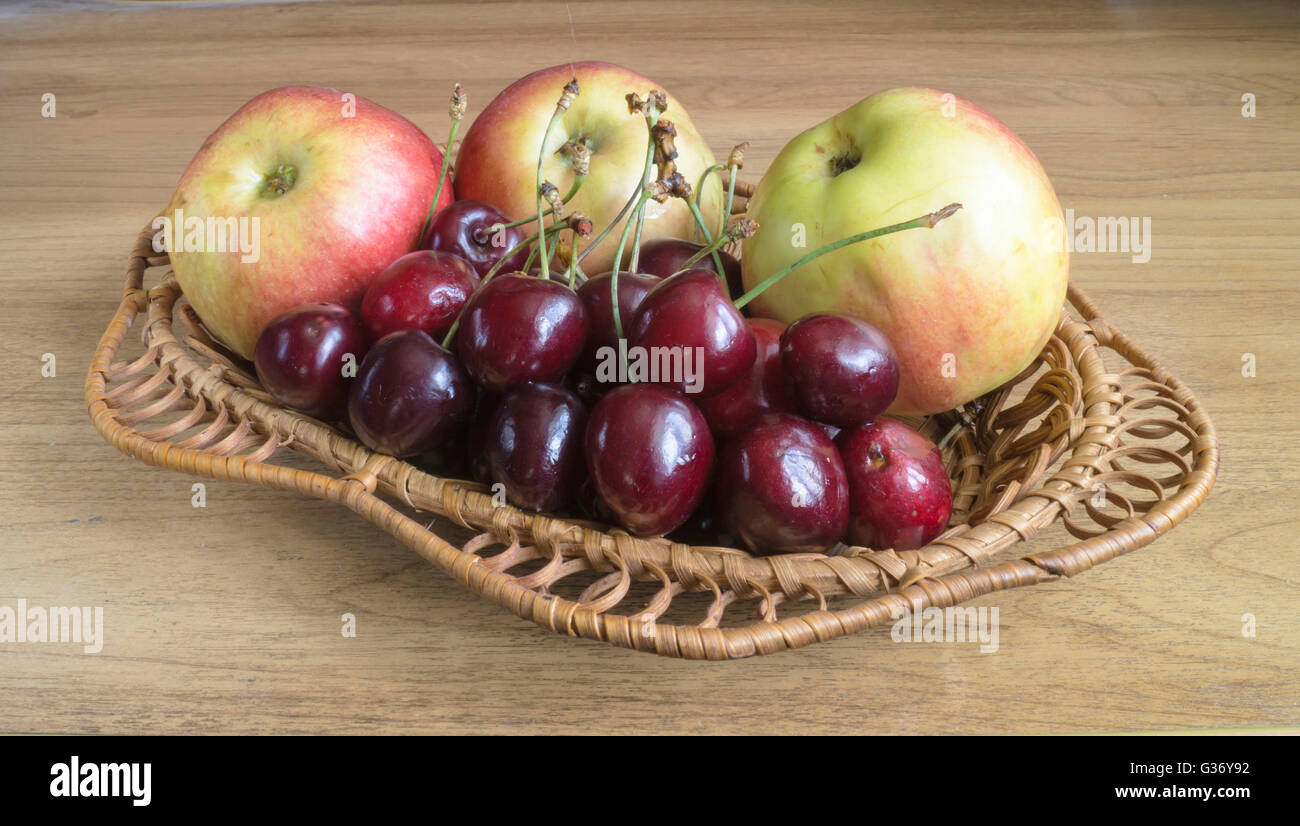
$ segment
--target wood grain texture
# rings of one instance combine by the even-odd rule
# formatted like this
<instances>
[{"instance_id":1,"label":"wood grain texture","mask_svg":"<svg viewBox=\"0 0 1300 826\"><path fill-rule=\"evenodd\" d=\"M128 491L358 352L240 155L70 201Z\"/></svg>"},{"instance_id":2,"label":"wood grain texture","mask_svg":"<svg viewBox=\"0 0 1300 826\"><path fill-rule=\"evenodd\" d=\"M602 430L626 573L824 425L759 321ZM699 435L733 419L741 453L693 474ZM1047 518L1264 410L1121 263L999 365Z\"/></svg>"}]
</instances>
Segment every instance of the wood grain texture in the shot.
<instances>
[{"instance_id":1,"label":"wood grain texture","mask_svg":"<svg viewBox=\"0 0 1300 826\"><path fill-rule=\"evenodd\" d=\"M1300 611L1296 460L1300 298L1300 185L1295 136L1300 129L1300 10L1294 4L1075 4L1059 8L1017 3L580 3L551 3L480 2L444 5L95 4L56 13L39 4L5 9L0 27L0 374L15 380L0 409L0 604L103 605L107 642L97 656L70 645L0 644L0 732L1012 732L1286 728L1300 725ZM753 178L792 135L881 88L921 84L951 90L988 108L1024 137L1053 177L1063 204L1083 216L1150 216L1154 253L1145 265L1121 253L1075 254L1071 273L1115 322L1193 388L1216 421L1224 453L1220 481L1206 505L1166 539L1078 578L978 600L1001 611L1000 650L989 655L968 644L896 644L885 629L792 653L719 665L668 660L550 635L477 599L392 540L335 506L235 484L208 482L206 509L191 508L190 478L147 468L116 453L92 430L81 401L85 365L119 297L125 253L204 137L244 100L272 86L311 81L355 92L402 112L441 141L449 84L465 82L474 111L522 73L571 58L624 62L670 87L718 153L747 138ZM357 615L358 637L340 636L342 613ZM57 95L57 118L40 117L43 93ZM44 353L57 356L57 376L40 376ZM1256 95L1257 117L1241 117L1244 93ZM1242 636L1243 614L1256 616L1257 636ZM1245 353L1257 359L1257 377L1241 375Z\"/></svg>"}]
</instances>

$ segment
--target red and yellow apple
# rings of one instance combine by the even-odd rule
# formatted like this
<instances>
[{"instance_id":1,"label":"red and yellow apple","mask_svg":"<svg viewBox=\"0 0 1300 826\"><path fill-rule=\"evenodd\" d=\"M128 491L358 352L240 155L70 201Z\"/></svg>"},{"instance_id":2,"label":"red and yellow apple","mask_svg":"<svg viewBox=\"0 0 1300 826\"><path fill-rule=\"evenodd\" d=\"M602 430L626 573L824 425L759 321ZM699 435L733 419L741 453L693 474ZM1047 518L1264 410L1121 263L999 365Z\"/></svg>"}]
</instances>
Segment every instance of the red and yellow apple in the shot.
<instances>
[{"instance_id":1,"label":"red and yellow apple","mask_svg":"<svg viewBox=\"0 0 1300 826\"><path fill-rule=\"evenodd\" d=\"M269 90L246 103L206 140L180 179L164 217L172 223L167 251L181 288L209 331L240 355L251 358L258 334L268 322L291 308L305 303L330 302L356 310L372 277L416 246L444 160L432 141L409 120L363 98L331 89L299 86ZM439 208L454 200L450 184L444 186Z\"/></svg>"},{"instance_id":2,"label":"red and yellow apple","mask_svg":"<svg viewBox=\"0 0 1300 826\"><path fill-rule=\"evenodd\" d=\"M651 90L665 91L663 86L629 69L603 62L581 62L542 69L507 86L476 118L463 141L454 167L457 196L492 204L516 221L537 214L537 164L545 133L566 82L576 76L580 93L555 128L546 147L542 173L564 196L574 181L571 158L559 149L572 139L584 142L591 152L589 172L578 194L567 205L567 211L579 210L589 215L598 231L611 223L636 189L644 170L649 135L643 115L629 112L626 96L631 91L643 97ZM714 163L714 156L678 99L668 95L668 106L662 117L676 126L677 168L693 188L705 169ZM660 237L690 238L696 224L687 206L676 198L661 204L648 202L642 240ZM586 272L598 273L612 268L622 223L583 259ZM712 233L720 229L723 192L718 176L710 176L699 207Z\"/></svg>"},{"instance_id":3,"label":"red and yellow apple","mask_svg":"<svg viewBox=\"0 0 1300 826\"><path fill-rule=\"evenodd\" d=\"M867 230L908 220L958 201L964 208L931 229L914 229L847 246L797 268L751 304L754 314L789 322L816 311L838 311L858 315L882 329L897 351L901 372L900 390L890 412L927 414L954 408L1002 385L1028 366L1048 340L1059 318L1068 282L1068 254L1062 245L1050 243L1051 227L1061 227L1062 213L1052 185L1034 154L1007 126L976 105L934 89L902 88L876 94L796 137L779 154L758 185L747 211L760 228L743 246L743 275L747 290L820 246Z\"/></svg>"}]
</instances>

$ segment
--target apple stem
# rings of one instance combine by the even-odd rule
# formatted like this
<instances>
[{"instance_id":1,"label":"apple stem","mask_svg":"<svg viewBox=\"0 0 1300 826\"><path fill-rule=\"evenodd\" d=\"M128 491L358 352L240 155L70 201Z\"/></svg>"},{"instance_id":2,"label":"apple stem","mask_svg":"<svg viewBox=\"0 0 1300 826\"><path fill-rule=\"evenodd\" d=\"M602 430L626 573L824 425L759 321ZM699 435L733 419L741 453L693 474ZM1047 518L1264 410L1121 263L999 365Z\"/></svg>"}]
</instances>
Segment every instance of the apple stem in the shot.
<instances>
[{"instance_id":1,"label":"apple stem","mask_svg":"<svg viewBox=\"0 0 1300 826\"><path fill-rule=\"evenodd\" d=\"M544 219L543 165L547 152L547 147L555 127L561 118L568 110L579 93L578 81L575 76L565 86L545 130L538 157L536 177L536 197L540 258L544 266L549 266L546 242L546 229Z\"/></svg>"},{"instance_id":2,"label":"apple stem","mask_svg":"<svg viewBox=\"0 0 1300 826\"><path fill-rule=\"evenodd\" d=\"M963 207L960 203L952 203L937 211L903 222L853 235L826 245L805 255L793 263L770 276L735 301L736 308L741 309L791 272L817 258L846 246L874 238L913 228L931 228Z\"/></svg>"},{"instance_id":3,"label":"apple stem","mask_svg":"<svg viewBox=\"0 0 1300 826\"><path fill-rule=\"evenodd\" d=\"M442 162L438 181L420 236L421 241L425 238L433 219L451 164L450 158L452 149L463 117L467 107L467 96L461 85L457 83L454 87L449 106L449 115L452 119L447 143Z\"/></svg>"}]
</instances>

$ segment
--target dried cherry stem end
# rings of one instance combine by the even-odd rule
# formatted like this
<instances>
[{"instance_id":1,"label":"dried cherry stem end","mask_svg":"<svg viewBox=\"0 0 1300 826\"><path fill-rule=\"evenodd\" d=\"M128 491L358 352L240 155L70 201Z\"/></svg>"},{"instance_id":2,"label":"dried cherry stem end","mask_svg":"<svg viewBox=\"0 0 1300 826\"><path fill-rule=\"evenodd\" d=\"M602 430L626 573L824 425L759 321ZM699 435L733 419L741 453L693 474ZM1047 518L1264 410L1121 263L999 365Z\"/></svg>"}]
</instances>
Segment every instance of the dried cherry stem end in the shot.
<instances>
[{"instance_id":1,"label":"dried cherry stem end","mask_svg":"<svg viewBox=\"0 0 1300 826\"><path fill-rule=\"evenodd\" d=\"M742 218L732 224L717 238L683 262L674 275L692 268L696 263L720 249L729 243L735 242L751 236L757 231L759 225L751 219ZM718 276L722 278L725 286L725 272L719 263Z\"/></svg>"},{"instance_id":2,"label":"dried cherry stem end","mask_svg":"<svg viewBox=\"0 0 1300 826\"><path fill-rule=\"evenodd\" d=\"M937 223L950 216L962 208L961 204L952 203L937 211L900 223L864 232L833 242L807 254L788 266L770 276L734 302L737 309L742 308L794 270L821 256L855 243L905 230L917 228L933 228Z\"/></svg>"},{"instance_id":3,"label":"dried cherry stem end","mask_svg":"<svg viewBox=\"0 0 1300 826\"><path fill-rule=\"evenodd\" d=\"M575 176L573 183L568 191L560 200L562 204L566 204L573 199L582 187L585 181L586 175ZM501 225L499 229L508 229L533 223L538 220L536 216L530 215L527 217ZM548 217L554 214L554 209L549 207L543 211L543 217Z\"/></svg>"}]
</instances>

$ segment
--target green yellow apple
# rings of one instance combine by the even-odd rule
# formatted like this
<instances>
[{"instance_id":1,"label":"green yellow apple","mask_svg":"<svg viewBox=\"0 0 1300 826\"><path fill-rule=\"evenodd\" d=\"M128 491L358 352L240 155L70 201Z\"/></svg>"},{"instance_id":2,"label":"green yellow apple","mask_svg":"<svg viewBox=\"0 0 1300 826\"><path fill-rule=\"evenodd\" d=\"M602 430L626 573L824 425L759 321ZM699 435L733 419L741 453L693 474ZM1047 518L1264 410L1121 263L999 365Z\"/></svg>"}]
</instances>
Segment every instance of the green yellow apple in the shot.
<instances>
[{"instance_id":1,"label":"green yellow apple","mask_svg":"<svg viewBox=\"0 0 1300 826\"><path fill-rule=\"evenodd\" d=\"M372 277L416 246L440 173L444 157L422 130L398 114L353 94L320 87L294 86L269 90L246 103L207 138L180 179L166 212L155 221L155 248L163 240L181 288L208 330L240 355L250 359L259 333L269 321L299 304L329 301L356 310ZM455 198L448 184L440 197L439 209Z\"/></svg>"},{"instance_id":2,"label":"green yellow apple","mask_svg":"<svg viewBox=\"0 0 1300 826\"><path fill-rule=\"evenodd\" d=\"M900 390L891 412L928 414L951 409L998 387L1026 368L1045 345L1059 319L1068 282L1068 252L1051 239L1063 216L1051 182L1034 154L1005 124L971 102L931 88L899 88L875 94L794 138L778 155L759 183L747 209L760 228L743 246L742 268L747 290L821 245L873 228L903 222L957 201L964 208L931 229L914 229L847 246L796 269L753 302L753 314L790 322L818 310L857 314L882 329L897 350L901 373Z\"/></svg>"},{"instance_id":3,"label":"green yellow apple","mask_svg":"<svg viewBox=\"0 0 1300 826\"><path fill-rule=\"evenodd\" d=\"M517 81L498 94L476 118L466 134L456 159L455 182L458 197L490 203L515 220L537 214L537 163L547 127L566 83L576 76L580 93L554 130L544 152L543 176L566 195L574 180L571 157L560 149L568 141L580 141L590 149L590 169L581 189L567 206L567 211L584 211L592 220L598 232L613 221L638 186L644 169L649 137L643 115L629 112L626 95L632 91L644 98L650 90L666 91L662 85L624 67L604 62L576 62L539 70ZM662 117L676 127L677 168L694 189L703 171L714 163L714 156L679 100L668 93L668 106ZM662 237L690 238L696 224L687 206L677 198L662 204L648 202L642 241ZM595 274L612 268L622 223L583 260L584 271ZM710 176L699 205L712 233L721 227L722 187L717 176Z\"/></svg>"}]
</instances>

